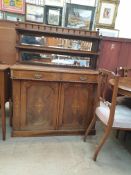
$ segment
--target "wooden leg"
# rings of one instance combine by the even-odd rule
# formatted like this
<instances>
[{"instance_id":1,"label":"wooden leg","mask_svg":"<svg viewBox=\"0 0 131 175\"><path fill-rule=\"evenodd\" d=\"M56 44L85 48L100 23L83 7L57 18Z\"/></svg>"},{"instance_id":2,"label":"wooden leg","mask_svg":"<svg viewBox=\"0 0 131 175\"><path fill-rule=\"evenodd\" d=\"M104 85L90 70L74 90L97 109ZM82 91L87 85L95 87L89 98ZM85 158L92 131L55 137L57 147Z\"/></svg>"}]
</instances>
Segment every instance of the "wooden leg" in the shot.
<instances>
[{"instance_id":1,"label":"wooden leg","mask_svg":"<svg viewBox=\"0 0 131 175\"><path fill-rule=\"evenodd\" d=\"M97 118L96 119L96 115L95 114L90 124L85 133L84 139L83 139L85 143L87 136L89 133L91 129L95 123Z\"/></svg>"},{"instance_id":2,"label":"wooden leg","mask_svg":"<svg viewBox=\"0 0 131 175\"><path fill-rule=\"evenodd\" d=\"M102 147L106 141L110 133L111 129L111 127L107 127L105 132L104 133L104 134L100 142L97 147L93 157L93 160L96 161L98 154L100 151Z\"/></svg>"},{"instance_id":3,"label":"wooden leg","mask_svg":"<svg viewBox=\"0 0 131 175\"><path fill-rule=\"evenodd\" d=\"M4 141L6 138L6 120L5 107L5 103L3 100L1 103L1 108L2 122L2 137Z\"/></svg>"},{"instance_id":4,"label":"wooden leg","mask_svg":"<svg viewBox=\"0 0 131 175\"><path fill-rule=\"evenodd\" d=\"M12 122L13 110L12 101L13 100L9 99L9 115L10 125L12 128Z\"/></svg>"}]
</instances>

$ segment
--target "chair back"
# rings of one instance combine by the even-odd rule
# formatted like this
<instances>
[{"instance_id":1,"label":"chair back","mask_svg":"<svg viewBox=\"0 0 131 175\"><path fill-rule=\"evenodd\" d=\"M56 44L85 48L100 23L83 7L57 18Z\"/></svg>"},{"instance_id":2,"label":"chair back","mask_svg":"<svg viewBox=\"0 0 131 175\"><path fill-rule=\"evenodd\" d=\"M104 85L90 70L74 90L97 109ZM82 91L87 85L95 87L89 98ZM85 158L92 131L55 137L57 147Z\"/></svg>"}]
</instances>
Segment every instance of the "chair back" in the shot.
<instances>
[{"instance_id":1,"label":"chair back","mask_svg":"<svg viewBox=\"0 0 131 175\"><path fill-rule=\"evenodd\" d=\"M117 74L124 77L128 77L131 76L131 67L120 67L118 68L117 69Z\"/></svg>"},{"instance_id":2,"label":"chair back","mask_svg":"<svg viewBox=\"0 0 131 175\"><path fill-rule=\"evenodd\" d=\"M118 88L119 76L113 72L103 69L100 69L99 71L98 88L97 95L97 99L100 105L100 101L101 102L107 105L109 108L110 109L109 120L108 122L111 124L113 124L114 116L115 113L116 99L118 91ZM106 98L109 88L113 89L112 90L111 98L110 101Z\"/></svg>"}]
</instances>

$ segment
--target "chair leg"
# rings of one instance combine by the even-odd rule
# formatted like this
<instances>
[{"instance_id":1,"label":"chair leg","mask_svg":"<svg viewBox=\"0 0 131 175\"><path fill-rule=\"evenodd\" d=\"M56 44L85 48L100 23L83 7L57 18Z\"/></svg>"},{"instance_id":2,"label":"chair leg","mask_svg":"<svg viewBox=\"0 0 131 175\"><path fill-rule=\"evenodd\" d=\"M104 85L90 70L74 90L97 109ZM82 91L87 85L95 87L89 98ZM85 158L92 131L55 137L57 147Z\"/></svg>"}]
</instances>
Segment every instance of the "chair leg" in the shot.
<instances>
[{"instance_id":1,"label":"chair leg","mask_svg":"<svg viewBox=\"0 0 131 175\"><path fill-rule=\"evenodd\" d=\"M10 98L9 101L9 116L10 122L10 126L12 126L12 122L13 110L12 100Z\"/></svg>"},{"instance_id":2,"label":"chair leg","mask_svg":"<svg viewBox=\"0 0 131 175\"><path fill-rule=\"evenodd\" d=\"M2 122L2 139L5 140L6 136L6 118L5 109L5 105L4 100L1 104L1 108Z\"/></svg>"},{"instance_id":3,"label":"chair leg","mask_svg":"<svg viewBox=\"0 0 131 175\"><path fill-rule=\"evenodd\" d=\"M107 127L103 136L100 142L97 147L93 157L93 160L96 161L98 154L99 153L101 149L108 137L110 133L111 129L111 127Z\"/></svg>"},{"instance_id":4,"label":"chair leg","mask_svg":"<svg viewBox=\"0 0 131 175\"><path fill-rule=\"evenodd\" d=\"M89 132L95 123L97 118L96 119L96 115L95 114L90 124L85 133L84 139L83 139L85 143L88 133L89 135Z\"/></svg>"}]
</instances>

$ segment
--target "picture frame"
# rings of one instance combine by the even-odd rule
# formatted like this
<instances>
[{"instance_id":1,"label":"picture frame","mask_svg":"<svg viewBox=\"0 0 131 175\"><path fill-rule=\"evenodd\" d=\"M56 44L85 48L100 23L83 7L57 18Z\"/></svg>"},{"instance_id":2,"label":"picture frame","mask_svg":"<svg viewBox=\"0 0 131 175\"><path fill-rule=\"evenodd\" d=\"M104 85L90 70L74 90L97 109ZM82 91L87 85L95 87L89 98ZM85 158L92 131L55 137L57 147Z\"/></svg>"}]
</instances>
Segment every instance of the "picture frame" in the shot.
<instances>
[{"instance_id":1,"label":"picture frame","mask_svg":"<svg viewBox=\"0 0 131 175\"><path fill-rule=\"evenodd\" d=\"M25 0L1 0L1 8L3 11L10 12L14 13L25 14Z\"/></svg>"},{"instance_id":2,"label":"picture frame","mask_svg":"<svg viewBox=\"0 0 131 175\"><path fill-rule=\"evenodd\" d=\"M18 18L20 22L24 22L25 20L25 16L23 15L17 14L6 12L4 12L4 18L5 20L17 22Z\"/></svg>"},{"instance_id":3,"label":"picture frame","mask_svg":"<svg viewBox=\"0 0 131 175\"><path fill-rule=\"evenodd\" d=\"M25 0L27 4L28 3L37 5L44 6L44 0Z\"/></svg>"},{"instance_id":4,"label":"picture frame","mask_svg":"<svg viewBox=\"0 0 131 175\"><path fill-rule=\"evenodd\" d=\"M99 29L99 34L103 36L110 37L119 37L119 32L121 32L117 29L111 29L101 28L96 28L97 31Z\"/></svg>"},{"instance_id":5,"label":"picture frame","mask_svg":"<svg viewBox=\"0 0 131 175\"><path fill-rule=\"evenodd\" d=\"M45 24L50 25L61 26L62 22L62 7L54 6L45 6Z\"/></svg>"},{"instance_id":6,"label":"picture frame","mask_svg":"<svg viewBox=\"0 0 131 175\"><path fill-rule=\"evenodd\" d=\"M82 1L78 0L80 1L72 0L66 0L67 3L77 4L87 6L85 5L90 6L95 6L96 5L96 1L98 0L80 0Z\"/></svg>"},{"instance_id":7,"label":"picture frame","mask_svg":"<svg viewBox=\"0 0 131 175\"><path fill-rule=\"evenodd\" d=\"M71 4L67 3L66 7L66 11L65 26L71 28L79 28L88 30L92 30L94 18L95 11L95 7L87 6L80 5L76 4Z\"/></svg>"},{"instance_id":8,"label":"picture frame","mask_svg":"<svg viewBox=\"0 0 131 175\"><path fill-rule=\"evenodd\" d=\"M44 7L42 6L32 4L26 3L26 16L25 14L26 21L36 22L39 23L43 23L44 19Z\"/></svg>"},{"instance_id":9,"label":"picture frame","mask_svg":"<svg viewBox=\"0 0 131 175\"><path fill-rule=\"evenodd\" d=\"M62 7L64 3L64 0L43 0L45 1L45 5L46 5L50 6L48 5L52 6L56 6L60 7L61 6Z\"/></svg>"},{"instance_id":10,"label":"picture frame","mask_svg":"<svg viewBox=\"0 0 131 175\"><path fill-rule=\"evenodd\" d=\"M118 0L109 0L111 1L105 0L100 0L99 5L98 3L98 8L96 18L96 27L107 28L107 27L113 29L115 26L115 22L117 14L119 2Z\"/></svg>"},{"instance_id":11,"label":"picture frame","mask_svg":"<svg viewBox=\"0 0 131 175\"><path fill-rule=\"evenodd\" d=\"M4 19L4 14L1 10L0 13L0 20Z\"/></svg>"}]
</instances>

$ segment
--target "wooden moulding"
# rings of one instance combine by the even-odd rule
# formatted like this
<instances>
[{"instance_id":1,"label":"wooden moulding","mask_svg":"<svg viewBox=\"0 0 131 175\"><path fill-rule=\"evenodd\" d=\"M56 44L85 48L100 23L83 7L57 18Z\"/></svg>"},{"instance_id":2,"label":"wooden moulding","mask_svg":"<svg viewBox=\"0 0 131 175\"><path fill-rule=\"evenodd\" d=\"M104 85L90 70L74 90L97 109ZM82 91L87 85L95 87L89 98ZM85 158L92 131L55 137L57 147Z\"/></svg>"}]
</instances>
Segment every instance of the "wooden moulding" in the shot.
<instances>
[{"instance_id":1,"label":"wooden moulding","mask_svg":"<svg viewBox=\"0 0 131 175\"><path fill-rule=\"evenodd\" d=\"M80 37L88 37L88 38L90 37L95 39L99 39L99 31L91 31L80 29L82 30L77 29L73 29L61 27L53 26L44 25L31 23L26 23L20 22L16 24L16 30L20 31L18 32L23 32L25 30L27 31L28 30L35 33L35 32L44 33L42 34L47 33L47 34L49 33L53 34L66 35L72 35Z\"/></svg>"}]
</instances>

